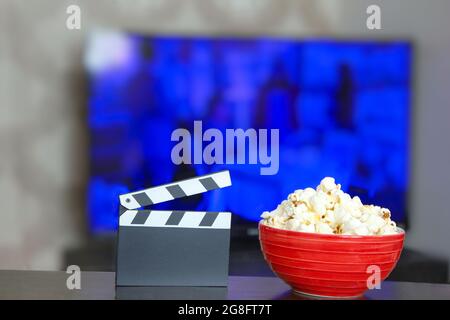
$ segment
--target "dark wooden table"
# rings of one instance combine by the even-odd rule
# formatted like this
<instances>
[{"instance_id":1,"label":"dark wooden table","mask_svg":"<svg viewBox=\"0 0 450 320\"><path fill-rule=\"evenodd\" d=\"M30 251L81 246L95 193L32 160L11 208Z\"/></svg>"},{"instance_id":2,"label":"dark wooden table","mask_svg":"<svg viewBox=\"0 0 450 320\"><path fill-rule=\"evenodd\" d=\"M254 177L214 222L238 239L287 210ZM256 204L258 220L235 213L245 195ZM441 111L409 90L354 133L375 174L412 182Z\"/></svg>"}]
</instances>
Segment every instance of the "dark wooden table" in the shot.
<instances>
[{"instance_id":1,"label":"dark wooden table","mask_svg":"<svg viewBox=\"0 0 450 320\"><path fill-rule=\"evenodd\" d=\"M111 272L81 272L81 289L69 290L66 285L66 281L69 275L64 272L48 271L0 271L0 299L93 299L97 300L106 299L218 299L253 300L298 299L306 298L293 294L287 285L277 278L271 277L244 277L230 276L228 288L171 288L151 287L131 288L123 287L116 290L115 283L115 274ZM362 299L450 299L450 284L437 284L384 281L380 290L369 290Z\"/></svg>"}]
</instances>

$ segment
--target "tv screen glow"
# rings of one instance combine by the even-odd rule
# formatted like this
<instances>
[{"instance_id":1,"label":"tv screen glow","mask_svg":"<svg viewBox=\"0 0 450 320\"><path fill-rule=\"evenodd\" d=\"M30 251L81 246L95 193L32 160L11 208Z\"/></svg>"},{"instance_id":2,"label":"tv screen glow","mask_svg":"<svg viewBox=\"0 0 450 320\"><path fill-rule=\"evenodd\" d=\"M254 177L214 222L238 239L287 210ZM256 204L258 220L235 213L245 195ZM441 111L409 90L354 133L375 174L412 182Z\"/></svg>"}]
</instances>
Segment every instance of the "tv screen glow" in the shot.
<instances>
[{"instance_id":1,"label":"tv screen glow","mask_svg":"<svg viewBox=\"0 0 450 320\"><path fill-rule=\"evenodd\" d=\"M90 178L88 188L88 209L90 228L94 233L116 230L118 214L118 195L185 178L228 169L231 174L233 187L155 206L160 209L230 211L242 221L258 221L261 212L273 209L294 190L317 185L324 176L332 176L349 193L360 196L364 203L372 203L390 208L395 221L404 222L407 214L409 155L409 120L411 109L411 66L412 46L404 40L377 41L254 37L149 36L128 33L101 32L90 35L85 57L85 64L89 77L88 123L90 132ZM203 128L232 129L279 129L279 172L274 175L260 175L260 164L173 164L170 153L176 142L171 141L171 133L178 128L185 128L192 133L195 120L202 120Z\"/></svg>"}]
</instances>

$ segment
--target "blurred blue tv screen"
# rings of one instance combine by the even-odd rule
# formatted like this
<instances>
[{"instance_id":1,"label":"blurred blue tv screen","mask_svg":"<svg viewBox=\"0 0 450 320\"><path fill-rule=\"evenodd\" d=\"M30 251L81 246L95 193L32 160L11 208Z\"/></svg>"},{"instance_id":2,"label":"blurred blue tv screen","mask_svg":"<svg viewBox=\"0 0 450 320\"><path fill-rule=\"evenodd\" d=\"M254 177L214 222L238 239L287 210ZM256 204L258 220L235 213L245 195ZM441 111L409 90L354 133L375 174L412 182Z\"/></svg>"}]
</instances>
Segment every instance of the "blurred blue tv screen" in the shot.
<instances>
[{"instance_id":1,"label":"blurred blue tv screen","mask_svg":"<svg viewBox=\"0 0 450 320\"><path fill-rule=\"evenodd\" d=\"M349 194L361 196L362 201L391 208L395 222L405 222L407 208L409 157L409 121L411 102L411 69L412 47L407 41L397 40L376 41L360 40L300 39L257 37L250 38L153 36L115 32L98 32L90 35L85 56L85 64L89 77L88 123L90 132L90 178L88 188L88 213L91 232L98 233L117 229L118 195L185 178L228 169L232 176L233 187L157 205L153 208L165 209L231 211L241 221L257 221L263 211L273 209L294 190L317 185L324 176L333 176ZM170 140L173 130L184 127L192 132L194 120L203 120L203 129L254 128L280 129L279 172L275 175L261 175L258 164L192 164L174 165L171 159L171 150L178 143Z\"/></svg>"}]
</instances>

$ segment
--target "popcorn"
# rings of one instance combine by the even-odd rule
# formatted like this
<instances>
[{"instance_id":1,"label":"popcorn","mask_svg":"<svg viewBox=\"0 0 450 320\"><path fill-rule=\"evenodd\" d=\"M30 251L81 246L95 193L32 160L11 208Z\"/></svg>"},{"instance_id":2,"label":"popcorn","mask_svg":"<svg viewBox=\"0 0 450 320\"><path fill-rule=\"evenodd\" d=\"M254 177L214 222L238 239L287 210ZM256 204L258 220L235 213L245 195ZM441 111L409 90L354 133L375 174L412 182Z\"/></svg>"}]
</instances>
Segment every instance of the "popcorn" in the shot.
<instances>
[{"instance_id":1,"label":"popcorn","mask_svg":"<svg viewBox=\"0 0 450 320\"><path fill-rule=\"evenodd\" d=\"M318 191L320 190L326 193L327 193L340 188L340 184L339 187L335 184L335 179L330 177L323 178L320 184L316 189Z\"/></svg>"},{"instance_id":2,"label":"popcorn","mask_svg":"<svg viewBox=\"0 0 450 320\"><path fill-rule=\"evenodd\" d=\"M366 226L362 225L362 226L354 230L354 234L359 235L370 235L370 231L369 230Z\"/></svg>"},{"instance_id":3,"label":"popcorn","mask_svg":"<svg viewBox=\"0 0 450 320\"><path fill-rule=\"evenodd\" d=\"M329 225L325 223L319 222L315 227L315 232L325 234L333 234L333 228Z\"/></svg>"},{"instance_id":4,"label":"popcorn","mask_svg":"<svg viewBox=\"0 0 450 320\"><path fill-rule=\"evenodd\" d=\"M382 227L383 228L386 223L385 220L376 214L377 215L371 215L366 222L367 228L368 226L369 231L374 234L378 234L378 233Z\"/></svg>"},{"instance_id":5,"label":"popcorn","mask_svg":"<svg viewBox=\"0 0 450 320\"><path fill-rule=\"evenodd\" d=\"M386 224L382 229L380 232L382 234L393 234L397 233L397 229L396 225L394 221L390 221L390 223Z\"/></svg>"},{"instance_id":6,"label":"popcorn","mask_svg":"<svg viewBox=\"0 0 450 320\"><path fill-rule=\"evenodd\" d=\"M324 215L326 213L327 207L327 201L326 197L323 193L317 192L316 194L310 197L311 209L320 215Z\"/></svg>"},{"instance_id":7,"label":"popcorn","mask_svg":"<svg viewBox=\"0 0 450 320\"><path fill-rule=\"evenodd\" d=\"M297 230L299 229L301 224L301 220L299 219L289 219L286 223L286 228L290 230Z\"/></svg>"},{"instance_id":8,"label":"popcorn","mask_svg":"<svg viewBox=\"0 0 450 320\"><path fill-rule=\"evenodd\" d=\"M304 232L327 234L358 235L385 235L398 233L399 231L394 221L391 220L391 213L388 209L373 205L364 205L359 197L355 196L353 198L348 194L341 190L341 185L335 183L335 179L330 177L325 177L321 182L316 189L310 188L296 190L288 196L287 200L283 200L274 211L264 211L261 216L264 224L273 227Z\"/></svg>"},{"instance_id":9,"label":"popcorn","mask_svg":"<svg viewBox=\"0 0 450 320\"><path fill-rule=\"evenodd\" d=\"M271 212L265 211L261 216L261 218L266 219L270 218L273 214L273 212Z\"/></svg>"},{"instance_id":10,"label":"popcorn","mask_svg":"<svg viewBox=\"0 0 450 320\"><path fill-rule=\"evenodd\" d=\"M299 229L296 231L300 231L313 233L315 232L315 228L314 224L301 224Z\"/></svg>"},{"instance_id":11,"label":"popcorn","mask_svg":"<svg viewBox=\"0 0 450 320\"><path fill-rule=\"evenodd\" d=\"M334 225L336 221L335 214L336 213L332 210L327 210L327 211L324 218L322 220L326 223L330 225Z\"/></svg>"},{"instance_id":12,"label":"popcorn","mask_svg":"<svg viewBox=\"0 0 450 320\"><path fill-rule=\"evenodd\" d=\"M359 230L363 227L363 223L359 220L355 218L351 218L346 221L346 222L342 224L342 229L343 233L347 234L351 234L353 232L357 230Z\"/></svg>"}]
</instances>

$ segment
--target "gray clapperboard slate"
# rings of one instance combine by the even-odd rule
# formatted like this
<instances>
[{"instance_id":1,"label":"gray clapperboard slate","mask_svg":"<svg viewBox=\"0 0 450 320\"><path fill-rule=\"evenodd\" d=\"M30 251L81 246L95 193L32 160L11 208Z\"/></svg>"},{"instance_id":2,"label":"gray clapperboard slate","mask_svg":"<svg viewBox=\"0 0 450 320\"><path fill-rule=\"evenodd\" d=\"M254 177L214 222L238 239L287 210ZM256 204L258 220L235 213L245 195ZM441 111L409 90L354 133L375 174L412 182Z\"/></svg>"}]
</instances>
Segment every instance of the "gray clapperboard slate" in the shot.
<instances>
[{"instance_id":1,"label":"gray clapperboard slate","mask_svg":"<svg viewBox=\"0 0 450 320\"><path fill-rule=\"evenodd\" d=\"M226 287L228 280L229 252L231 212L199 212L183 211L135 210L141 207L202 193L212 190L232 186L229 171L222 171L215 173L175 182L119 196L121 206L120 210L117 253L116 286L167 286Z\"/></svg>"}]
</instances>

